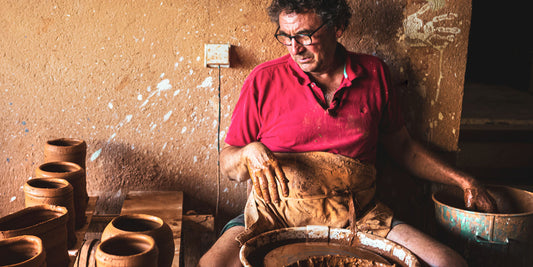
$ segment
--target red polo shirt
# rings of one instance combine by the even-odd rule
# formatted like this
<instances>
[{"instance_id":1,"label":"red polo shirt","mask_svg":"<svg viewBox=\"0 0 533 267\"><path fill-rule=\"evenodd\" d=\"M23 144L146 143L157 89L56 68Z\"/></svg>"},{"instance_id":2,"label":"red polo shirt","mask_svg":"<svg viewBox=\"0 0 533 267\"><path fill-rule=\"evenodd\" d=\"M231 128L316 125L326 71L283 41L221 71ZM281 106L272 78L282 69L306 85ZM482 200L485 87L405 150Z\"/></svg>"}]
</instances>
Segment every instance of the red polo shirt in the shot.
<instances>
[{"instance_id":1,"label":"red polo shirt","mask_svg":"<svg viewBox=\"0 0 533 267\"><path fill-rule=\"evenodd\" d=\"M343 81L335 93L331 106L325 107L324 95L321 90L300 68L289 55L261 64L254 69L245 81L235 108L225 142L233 146L242 146L258 140L274 152L295 152L324 151L354 158L364 162L375 163L378 134L391 133L400 129L404 123L396 96L390 85L388 69L384 62L374 56L358 54L346 51L345 71Z\"/></svg>"}]
</instances>

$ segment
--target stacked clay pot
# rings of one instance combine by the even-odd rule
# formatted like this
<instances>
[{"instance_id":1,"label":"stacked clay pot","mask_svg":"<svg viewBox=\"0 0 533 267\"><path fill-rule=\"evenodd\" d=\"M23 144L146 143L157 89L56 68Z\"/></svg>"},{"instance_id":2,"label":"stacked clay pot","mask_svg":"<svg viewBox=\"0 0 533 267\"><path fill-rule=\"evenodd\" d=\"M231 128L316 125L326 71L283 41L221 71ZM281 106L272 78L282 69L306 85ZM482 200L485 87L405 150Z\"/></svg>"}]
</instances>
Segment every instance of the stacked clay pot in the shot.
<instances>
[{"instance_id":1,"label":"stacked clay pot","mask_svg":"<svg viewBox=\"0 0 533 267\"><path fill-rule=\"evenodd\" d=\"M67 245L67 210L65 207L49 205L40 205L38 206L28 207L11 214L4 217L0 218L0 240L23 235L33 235L38 237L42 240L42 244L46 255L46 265L49 266L59 267L68 266L69 260Z\"/></svg>"},{"instance_id":2,"label":"stacked clay pot","mask_svg":"<svg viewBox=\"0 0 533 267\"><path fill-rule=\"evenodd\" d=\"M86 154L87 146L85 141L80 139L70 138L61 138L57 139L49 140L45 143L44 150L44 162L54 162L63 161L72 162L77 164L84 169L86 169Z\"/></svg>"},{"instance_id":3,"label":"stacked clay pot","mask_svg":"<svg viewBox=\"0 0 533 267\"><path fill-rule=\"evenodd\" d=\"M27 235L19 236L0 240L0 266L21 267L46 267L46 255L42 245L41 239L35 236Z\"/></svg>"},{"instance_id":4,"label":"stacked clay pot","mask_svg":"<svg viewBox=\"0 0 533 267\"><path fill-rule=\"evenodd\" d=\"M114 236L130 233L143 234L147 235L153 238L158 248L159 253L158 266L161 267L168 267L172 266L175 251L173 233L169 226L160 218L155 216L144 214L127 214L118 216L111 221L102 232L102 242Z\"/></svg>"},{"instance_id":5,"label":"stacked clay pot","mask_svg":"<svg viewBox=\"0 0 533 267\"><path fill-rule=\"evenodd\" d=\"M69 182L73 188L74 205L75 215L74 214L75 222L75 228L79 229L83 227L86 221L86 217L85 213L87 208L89 198L87 193L86 184L86 179L85 170L79 165L72 162L61 161L59 162L50 162L39 165L35 171L35 176L41 178L60 178Z\"/></svg>"},{"instance_id":6,"label":"stacked clay pot","mask_svg":"<svg viewBox=\"0 0 533 267\"><path fill-rule=\"evenodd\" d=\"M73 199L73 187L67 180L56 178L36 178L29 180L24 184L25 200L25 206L28 207L42 205L44 204L60 206L67 208L68 212L67 229L68 235L68 247L71 248L76 244L75 223L75 211Z\"/></svg>"},{"instance_id":7,"label":"stacked clay pot","mask_svg":"<svg viewBox=\"0 0 533 267\"><path fill-rule=\"evenodd\" d=\"M96 263L98 267L124 266L133 267L138 267L157 266L158 258L158 249L153 238L147 235L129 233L131 234L122 234L110 237L99 244L95 253Z\"/></svg>"}]
</instances>

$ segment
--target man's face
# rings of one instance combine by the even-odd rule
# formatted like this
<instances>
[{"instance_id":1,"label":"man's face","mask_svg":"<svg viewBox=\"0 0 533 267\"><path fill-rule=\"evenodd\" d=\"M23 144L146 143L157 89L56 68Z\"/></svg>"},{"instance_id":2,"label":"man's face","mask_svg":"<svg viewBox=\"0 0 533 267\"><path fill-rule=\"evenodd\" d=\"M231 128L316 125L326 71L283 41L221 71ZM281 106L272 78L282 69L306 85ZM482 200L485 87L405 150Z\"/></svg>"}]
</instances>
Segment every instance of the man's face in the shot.
<instances>
[{"instance_id":1,"label":"man's face","mask_svg":"<svg viewBox=\"0 0 533 267\"><path fill-rule=\"evenodd\" d=\"M331 68L333 63L337 41L337 33L329 27L324 26L312 35L312 44L305 46L298 43L293 39L291 46L286 46L291 56L304 72L319 73L326 72ZM279 33L289 36L301 34L308 34L313 32L323 24L319 16L312 12L304 13L288 13L282 12L279 16Z\"/></svg>"}]
</instances>

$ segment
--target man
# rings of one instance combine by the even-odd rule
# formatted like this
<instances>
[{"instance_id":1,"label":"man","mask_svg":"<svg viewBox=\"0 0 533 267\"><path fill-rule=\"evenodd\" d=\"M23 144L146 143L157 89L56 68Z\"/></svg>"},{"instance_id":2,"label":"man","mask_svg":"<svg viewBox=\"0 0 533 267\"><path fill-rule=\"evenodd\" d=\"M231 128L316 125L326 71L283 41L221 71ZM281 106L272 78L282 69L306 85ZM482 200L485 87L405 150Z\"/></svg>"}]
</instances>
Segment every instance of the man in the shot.
<instances>
[{"instance_id":1,"label":"man","mask_svg":"<svg viewBox=\"0 0 533 267\"><path fill-rule=\"evenodd\" d=\"M275 34L278 41L287 47L289 55L262 64L253 71L244 83L226 139L226 145L221 152L221 172L235 181L252 181L252 190L245 209L246 227L236 219L230 222L217 242L200 260L200 266L239 266L239 244L259 233L278 228L317 224L348 228L381 236L403 245L431 266L466 266L465 261L454 251L414 228L394 218L391 210L374 198L376 148L379 141L392 157L415 175L431 181L458 186L464 190L467 208L490 211L494 208L492 201L482 186L473 178L452 168L432 155L419 144L411 139L404 125L395 92L390 85L387 66L376 57L349 52L336 41L345 32L350 16L350 8L344 0L325 1L315 0L274 0L268 9L271 19L280 26Z\"/></svg>"}]
</instances>

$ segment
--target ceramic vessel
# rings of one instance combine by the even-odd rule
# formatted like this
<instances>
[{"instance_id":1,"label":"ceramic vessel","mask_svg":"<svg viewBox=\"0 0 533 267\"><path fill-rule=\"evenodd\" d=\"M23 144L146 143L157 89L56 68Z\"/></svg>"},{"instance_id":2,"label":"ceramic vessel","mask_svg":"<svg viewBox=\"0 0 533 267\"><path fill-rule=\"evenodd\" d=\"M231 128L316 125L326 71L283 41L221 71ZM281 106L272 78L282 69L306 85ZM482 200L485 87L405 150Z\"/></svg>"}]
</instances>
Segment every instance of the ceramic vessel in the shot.
<instances>
[{"instance_id":1,"label":"ceramic vessel","mask_svg":"<svg viewBox=\"0 0 533 267\"><path fill-rule=\"evenodd\" d=\"M35 177L46 178L59 178L67 180L72 185L73 189L75 216L75 228L79 229L84 226L86 219L85 213L87 208L89 198L86 189L86 179L85 170L75 163L63 161L59 162L50 162L39 165L35 171Z\"/></svg>"},{"instance_id":2,"label":"ceramic vessel","mask_svg":"<svg viewBox=\"0 0 533 267\"><path fill-rule=\"evenodd\" d=\"M389 265L396 264L393 266L414 267L418 267L423 266L418 257L406 248L394 242L376 235L365 233L361 231L353 232L347 229L341 228L333 228L326 226L307 225L309 226L284 228L266 232L258 235L250 239L241 247L239 256L240 260L244 267L261 266L288 266L296 262L318 256L325 256L324 251L331 255L331 251L335 251L334 255L357 255L362 258L366 258L365 254L371 253L387 260ZM293 244L316 244L323 243L334 246L332 250L315 249L307 250L282 250L285 246ZM269 258L272 252L276 253L277 258ZM352 253L355 246L359 251ZM361 266L359 265L340 265L343 266ZM276 260L275 265L271 260ZM367 251L363 255L361 251ZM381 266L376 262L375 266Z\"/></svg>"},{"instance_id":3,"label":"ceramic vessel","mask_svg":"<svg viewBox=\"0 0 533 267\"><path fill-rule=\"evenodd\" d=\"M101 242L98 246L95 255L97 267L125 266L132 267L138 267L157 266L158 256L158 249L153 238L143 234L121 234L109 238Z\"/></svg>"},{"instance_id":4,"label":"ceramic vessel","mask_svg":"<svg viewBox=\"0 0 533 267\"><path fill-rule=\"evenodd\" d=\"M68 247L71 248L76 244L75 223L75 211L73 199L73 187L67 180L56 178L36 178L27 181L24 185L25 199L25 206L28 207L46 204L66 207L68 211L67 229L68 233Z\"/></svg>"},{"instance_id":5,"label":"ceramic vessel","mask_svg":"<svg viewBox=\"0 0 533 267\"><path fill-rule=\"evenodd\" d=\"M102 232L102 242L109 238L120 234L133 233L148 235L154 239L158 248L159 253L158 266L163 267L168 267L172 266L175 250L173 235L173 233L169 226L160 217L144 214L127 214L118 216L111 221Z\"/></svg>"},{"instance_id":6,"label":"ceramic vessel","mask_svg":"<svg viewBox=\"0 0 533 267\"><path fill-rule=\"evenodd\" d=\"M40 205L38 206L28 207L11 214L4 217L0 218L0 240L23 235L33 235L38 237L42 240L42 244L46 255L46 265L49 266L59 267L68 266L69 260L67 245L67 229L66 225L67 219L67 210L65 207L49 205Z\"/></svg>"},{"instance_id":7,"label":"ceramic vessel","mask_svg":"<svg viewBox=\"0 0 533 267\"><path fill-rule=\"evenodd\" d=\"M21 267L46 267L45 262L46 256L43 248L41 239L35 236L28 235L24 235L0 240L0 266Z\"/></svg>"},{"instance_id":8,"label":"ceramic vessel","mask_svg":"<svg viewBox=\"0 0 533 267\"><path fill-rule=\"evenodd\" d=\"M44 161L47 162L65 161L69 162L73 162L79 165L84 169L86 168L86 154L87 146L85 141L80 139L72 138L61 138L57 139L48 140L45 144L44 149Z\"/></svg>"},{"instance_id":9,"label":"ceramic vessel","mask_svg":"<svg viewBox=\"0 0 533 267\"><path fill-rule=\"evenodd\" d=\"M437 230L437 235L442 242L452 247L462 254L470 266L533 266L533 217L533 192L508 186L486 184L486 189L495 202L498 212L489 213L467 210L464 205L463 191L458 188L447 188L434 193L432 197L434 202Z\"/></svg>"}]
</instances>

